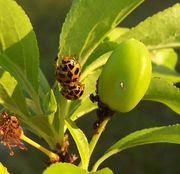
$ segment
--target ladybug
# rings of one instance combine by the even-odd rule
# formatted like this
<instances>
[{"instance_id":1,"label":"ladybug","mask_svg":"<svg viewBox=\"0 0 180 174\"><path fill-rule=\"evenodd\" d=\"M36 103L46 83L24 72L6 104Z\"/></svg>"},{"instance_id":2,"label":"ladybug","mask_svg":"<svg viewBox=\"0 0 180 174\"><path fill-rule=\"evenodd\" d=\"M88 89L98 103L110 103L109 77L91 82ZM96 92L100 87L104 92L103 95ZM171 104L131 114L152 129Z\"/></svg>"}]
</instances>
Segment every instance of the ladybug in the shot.
<instances>
[{"instance_id":1,"label":"ladybug","mask_svg":"<svg viewBox=\"0 0 180 174\"><path fill-rule=\"evenodd\" d=\"M66 98L70 100L74 100L79 99L82 95L84 91L84 84L82 84L78 81L74 82L70 82L69 85L67 85L63 86L61 90L61 94Z\"/></svg>"},{"instance_id":2,"label":"ladybug","mask_svg":"<svg viewBox=\"0 0 180 174\"><path fill-rule=\"evenodd\" d=\"M81 72L81 67L79 63L78 63L74 57L71 59L70 60L69 56L64 56L62 59L62 63L59 65L58 66L56 62L56 68L54 72L55 76L58 81L59 82L60 82L62 86L70 84L71 82L75 82L79 81L80 76Z\"/></svg>"}]
</instances>

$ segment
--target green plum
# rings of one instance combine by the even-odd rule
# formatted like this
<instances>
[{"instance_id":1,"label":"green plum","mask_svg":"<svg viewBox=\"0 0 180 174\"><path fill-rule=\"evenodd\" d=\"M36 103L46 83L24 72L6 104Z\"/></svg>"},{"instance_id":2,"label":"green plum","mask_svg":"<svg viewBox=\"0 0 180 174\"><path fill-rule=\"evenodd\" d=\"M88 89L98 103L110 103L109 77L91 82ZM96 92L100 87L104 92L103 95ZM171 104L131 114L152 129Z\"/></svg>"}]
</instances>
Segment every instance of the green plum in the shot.
<instances>
[{"instance_id":1,"label":"green plum","mask_svg":"<svg viewBox=\"0 0 180 174\"><path fill-rule=\"evenodd\" d=\"M114 50L106 63L99 78L98 88L98 92L101 102L105 104L112 110L119 112L126 112L130 111L138 104L145 94L149 86L151 78L152 71L152 67L151 60L149 52L146 47L143 43L134 39L131 39L121 42L118 47Z\"/></svg>"}]
</instances>

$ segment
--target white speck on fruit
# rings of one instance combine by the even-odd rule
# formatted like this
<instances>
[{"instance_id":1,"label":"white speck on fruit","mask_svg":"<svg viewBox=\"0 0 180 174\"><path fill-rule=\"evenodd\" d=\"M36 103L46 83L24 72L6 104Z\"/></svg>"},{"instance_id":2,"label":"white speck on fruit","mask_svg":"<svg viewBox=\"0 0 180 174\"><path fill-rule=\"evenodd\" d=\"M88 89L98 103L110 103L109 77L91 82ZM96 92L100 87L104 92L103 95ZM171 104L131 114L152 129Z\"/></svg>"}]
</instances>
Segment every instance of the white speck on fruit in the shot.
<instances>
[{"instance_id":1,"label":"white speck on fruit","mask_svg":"<svg viewBox=\"0 0 180 174\"><path fill-rule=\"evenodd\" d=\"M120 86L123 90L124 86L124 83L122 82L120 82Z\"/></svg>"}]
</instances>

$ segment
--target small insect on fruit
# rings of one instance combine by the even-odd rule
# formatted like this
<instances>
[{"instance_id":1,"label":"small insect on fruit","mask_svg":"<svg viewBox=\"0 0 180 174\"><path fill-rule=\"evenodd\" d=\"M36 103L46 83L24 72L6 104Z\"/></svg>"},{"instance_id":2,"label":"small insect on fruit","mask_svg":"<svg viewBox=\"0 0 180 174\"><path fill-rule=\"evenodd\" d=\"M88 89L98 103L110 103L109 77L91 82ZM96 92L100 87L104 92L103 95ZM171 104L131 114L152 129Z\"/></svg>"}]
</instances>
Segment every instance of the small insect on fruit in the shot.
<instances>
[{"instance_id":1,"label":"small insect on fruit","mask_svg":"<svg viewBox=\"0 0 180 174\"><path fill-rule=\"evenodd\" d=\"M62 63L59 65L58 66L56 62L56 68L54 72L56 78L58 82L60 82L62 86L67 85L71 82L74 82L79 81L80 76L81 72L81 67L79 63L78 63L74 57L71 60L70 56L64 56L62 59Z\"/></svg>"},{"instance_id":2,"label":"small insect on fruit","mask_svg":"<svg viewBox=\"0 0 180 174\"><path fill-rule=\"evenodd\" d=\"M82 84L79 82L70 82L70 84L62 87L61 92L62 95L66 98L70 100L74 100L79 99L82 95L84 91L84 84Z\"/></svg>"},{"instance_id":3,"label":"small insect on fruit","mask_svg":"<svg viewBox=\"0 0 180 174\"><path fill-rule=\"evenodd\" d=\"M93 136L95 134L99 134L99 133L98 129L102 126L101 125L105 118L112 117L115 113L115 111L111 110L108 106L101 102L98 94L98 81L100 80L97 80L96 89L97 87L96 91L96 95L92 94L91 93L89 97L90 99L93 103L97 102L98 104L98 108L96 112L97 112L97 118L95 122L93 123L93 127L94 131L92 135Z\"/></svg>"}]
</instances>

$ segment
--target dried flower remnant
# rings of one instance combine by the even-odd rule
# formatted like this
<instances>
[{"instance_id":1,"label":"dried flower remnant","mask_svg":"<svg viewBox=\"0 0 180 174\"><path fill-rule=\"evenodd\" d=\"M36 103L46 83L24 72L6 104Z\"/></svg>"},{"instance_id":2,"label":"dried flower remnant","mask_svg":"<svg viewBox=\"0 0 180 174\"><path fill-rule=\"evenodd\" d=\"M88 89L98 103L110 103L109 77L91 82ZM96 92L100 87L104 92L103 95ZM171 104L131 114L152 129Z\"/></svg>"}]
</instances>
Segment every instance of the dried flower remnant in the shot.
<instances>
[{"instance_id":1,"label":"dried flower remnant","mask_svg":"<svg viewBox=\"0 0 180 174\"><path fill-rule=\"evenodd\" d=\"M69 145L69 141L68 139L69 137L67 133L64 135L64 139L65 147L64 145L63 149L59 143L56 144L56 147L59 151L58 156L59 154L59 161L55 160L53 160L51 159L46 162L46 167L47 167L56 162L64 162L68 163L75 164L78 158L78 156L74 153L69 153L68 151Z\"/></svg>"},{"instance_id":2,"label":"dried flower remnant","mask_svg":"<svg viewBox=\"0 0 180 174\"><path fill-rule=\"evenodd\" d=\"M75 162L78 158L76 154L74 154L68 153L69 143L69 139L68 141L69 135L67 133L64 135L64 139L65 145L63 149L64 150L61 149L61 147L59 148L63 151L61 151L59 154L61 160L59 161L61 162L65 162L74 164Z\"/></svg>"},{"instance_id":3,"label":"dried flower remnant","mask_svg":"<svg viewBox=\"0 0 180 174\"><path fill-rule=\"evenodd\" d=\"M19 140L21 136L23 133L22 127L19 125L19 121L16 115L14 114L10 114L8 115L4 109L1 113L0 111L1 116L0 123L0 133L2 137L1 136L0 143L3 144L5 146L7 145L9 147L10 151L10 155L13 156L14 154L14 153L11 148L14 147L18 146L19 148L23 150L27 150L27 149L21 141Z\"/></svg>"}]
</instances>

